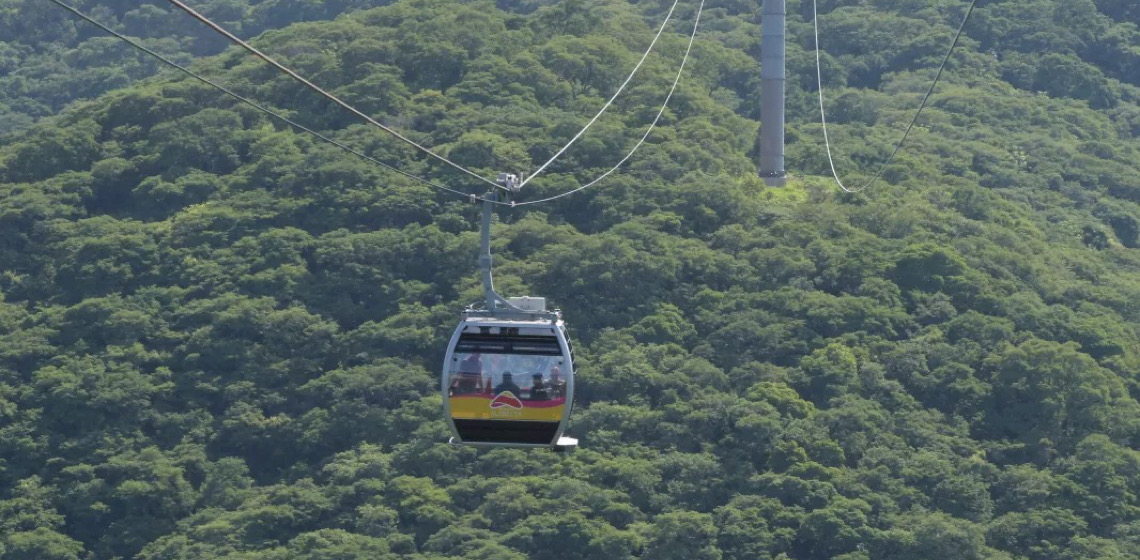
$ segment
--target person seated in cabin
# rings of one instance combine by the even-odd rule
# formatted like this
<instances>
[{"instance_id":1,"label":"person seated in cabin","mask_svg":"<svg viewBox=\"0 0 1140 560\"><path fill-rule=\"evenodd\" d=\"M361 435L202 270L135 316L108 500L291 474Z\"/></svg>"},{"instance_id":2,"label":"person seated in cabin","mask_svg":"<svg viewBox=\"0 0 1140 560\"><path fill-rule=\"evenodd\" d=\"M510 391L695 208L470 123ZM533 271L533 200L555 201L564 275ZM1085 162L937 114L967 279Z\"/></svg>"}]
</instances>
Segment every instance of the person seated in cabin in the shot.
<instances>
[{"instance_id":1,"label":"person seated in cabin","mask_svg":"<svg viewBox=\"0 0 1140 560\"><path fill-rule=\"evenodd\" d=\"M529 400L540 401L550 400L550 396L546 386L543 384L543 375L540 373L535 373L532 377L533 381L529 393Z\"/></svg>"},{"instance_id":2,"label":"person seated in cabin","mask_svg":"<svg viewBox=\"0 0 1140 560\"><path fill-rule=\"evenodd\" d=\"M501 383L494 387L493 392L494 395L498 395L508 391L512 393L515 396L521 398L521 390L518 385L513 382L513 376L511 372L504 372Z\"/></svg>"},{"instance_id":3,"label":"person seated in cabin","mask_svg":"<svg viewBox=\"0 0 1140 560\"><path fill-rule=\"evenodd\" d=\"M471 394L483 391L484 387L482 376L482 362L479 354L471 354L460 363L458 374L453 377L451 388L451 394Z\"/></svg>"},{"instance_id":4,"label":"person seated in cabin","mask_svg":"<svg viewBox=\"0 0 1140 560\"><path fill-rule=\"evenodd\" d=\"M554 366L551 370L551 376L550 381L547 385L547 390L550 397L554 399L563 398L566 396L566 382L561 377L560 367Z\"/></svg>"},{"instance_id":5,"label":"person seated in cabin","mask_svg":"<svg viewBox=\"0 0 1140 560\"><path fill-rule=\"evenodd\" d=\"M483 369L482 356L478 353L473 353L465 357L460 364L460 371L466 373L474 373L481 374Z\"/></svg>"}]
</instances>

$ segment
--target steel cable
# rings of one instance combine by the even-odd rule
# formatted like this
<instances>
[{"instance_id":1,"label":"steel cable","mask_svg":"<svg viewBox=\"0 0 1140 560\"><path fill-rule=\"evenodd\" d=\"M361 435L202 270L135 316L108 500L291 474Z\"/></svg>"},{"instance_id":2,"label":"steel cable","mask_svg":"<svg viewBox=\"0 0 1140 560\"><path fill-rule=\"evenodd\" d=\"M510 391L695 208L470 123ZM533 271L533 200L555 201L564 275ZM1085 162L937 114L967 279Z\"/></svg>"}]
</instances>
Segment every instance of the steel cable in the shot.
<instances>
[{"instance_id":1,"label":"steel cable","mask_svg":"<svg viewBox=\"0 0 1140 560\"><path fill-rule=\"evenodd\" d=\"M692 48L699 25L701 15L705 4L705 0L701 0L695 18L693 30L677 73L670 89L661 107L648 128L643 135L633 147L620 161L607 171L595 179L580 187L554 196L515 204L517 206L536 204L552 201L581 191L591 187L610 175L623 165L644 143L662 116L668 104L678 85Z\"/></svg>"},{"instance_id":2,"label":"steel cable","mask_svg":"<svg viewBox=\"0 0 1140 560\"><path fill-rule=\"evenodd\" d=\"M612 104L634 77L645 61L665 29L679 1L674 1L665 19L662 23L657 33L642 56L629 75L617 90L590 121L565 145L535 171L529 175L519 184L519 188L525 186L528 182L541 173L579 139L600 117Z\"/></svg>"},{"instance_id":3,"label":"steel cable","mask_svg":"<svg viewBox=\"0 0 1140 560\"><path fill-rule=\"evenodd\" d=\"M940 79L949 59L953 52L978 0L972 0L970 5L937 72L933 81L922 100L918 109L888 158L871 179L861 186L855 189L850 189L843 184L836 171L832 155L831 145L828 134L824 105L819 43L819 31L817 7L818 0L813 0L813 19L815 38L815 56L822 127L828 159L833 177L842 190L849 193L858 193L869 187L880 178L886 167L890 165L914 127L922 111L926 105Z\"/></svg>"},{"instance_id":4,"label":"steel cable","mask_svg":"<svg viewBox=\"0 0 1140 560\"><path fill-rule=\"evenodd\" d=\"M304 126L233 91L178 64L122 34L115 31L60 0L49 0L80 18L141 51L205 84L209 85L238 100L260 111L314 136L351 154L408 178L421 182L437 189L451 193L470 199L472 195L433 182L429 180L401 170L378 160L340 142ZM493 201L499 204L507 203ZM479 196L476 200L483 200Z\"/></svg>"},{"instance_id":5,"label":"steel cable","mask_svg":"<svg viewBox=\"0 0 1140 560\"><path fill-rule=\"evenodd\" d=\"M243 40L239 38L179 0L167 0L172 4L217 32L244 49L328 99L357 116L426 154L446 164L459 171L477 179L494 187L500 187L495 181L486 178L442 156L406 137L397 131L384 125L286 67Z\"/></svg>"}]
</instances>

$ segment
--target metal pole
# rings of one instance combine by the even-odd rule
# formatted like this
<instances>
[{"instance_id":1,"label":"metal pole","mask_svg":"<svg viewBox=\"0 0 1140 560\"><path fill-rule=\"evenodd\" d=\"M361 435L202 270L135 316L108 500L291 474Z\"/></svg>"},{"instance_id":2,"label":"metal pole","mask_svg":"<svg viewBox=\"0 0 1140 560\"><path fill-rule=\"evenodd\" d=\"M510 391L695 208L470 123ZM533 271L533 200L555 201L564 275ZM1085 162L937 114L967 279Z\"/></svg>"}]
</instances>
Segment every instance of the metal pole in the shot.
<instances>
[{"instance_id":1,"label":"metal pole","mask_svg":"<svg viewBox=\"0 0 1140 560\"><path fill-rule=\"evenodd\" d=\"M494 311L502 298L494 291L492 273L492 258L490 250L490 234L493 211L493 202L498 194L494 192L488 192L484 198L482 209L480 252L478 262L483 282L486 310Z\"/></svg>"},{"instance_id":2,"label":"metal pole","mask_svg":"<svg viewBox=\"0 0 1140 560\"><path fill-rule=\"evenodd\" d=\"M785 0L763 0L762 14L761 77L761 135L759 176L764 178L768 186L786 186L786 172L784 165L785 93L786 76L785 61L785 34L786 4Z\"/></svg>"},{"instance_id":3,"label":"metal pole","mask_svg":"<svg viewBox=\"0 0 1140 560\"><path fill-rule=\"evenodd\" d=\"M493 212L493 203L499 199L497 192L491 191L483 197L481 228L480 251L478 259L484 290L484 298L486 311L495 312L524 312L497 293L494 289L492 271L492 258L490 248L490 237Z\"/></svg>"},{"instance_id":4,"label":"metal pole","mask_svg":"<svg viewBox=\"0 0 1140 560\"><path fill-rule=\"evenodd\" d=\"M500 199L497 192L493 190L484 194L482 210L480 249L478 260L484 291L485 310L493 313L501 311L506 312L527 313L496 293L493 285L492 268L492 258L490 248L490 237L494 203ZM498 183L509 193L518 193L520 189L520 183L516 174L500 173L498 177Z\"/></svg>"}]
</instances>

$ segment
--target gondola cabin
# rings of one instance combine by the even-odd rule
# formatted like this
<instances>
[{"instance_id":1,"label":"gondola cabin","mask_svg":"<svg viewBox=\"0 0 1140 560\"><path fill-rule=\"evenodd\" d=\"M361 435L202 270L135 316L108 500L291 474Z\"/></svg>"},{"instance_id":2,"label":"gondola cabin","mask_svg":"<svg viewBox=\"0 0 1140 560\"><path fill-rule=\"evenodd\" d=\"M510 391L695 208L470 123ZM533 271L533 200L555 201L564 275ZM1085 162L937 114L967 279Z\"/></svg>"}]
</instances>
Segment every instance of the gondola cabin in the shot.
<instances>
[{"instance_id":1,"label":"gondola cabin","mask_svg":"<svg viewBox=\"0 0 1140 560\"><path fill-rule=\"evenodd\" d=\"M445 358L441 387L443 393L445 414L453 434L451 443L513 447L548 447L559 450L576 446L577 440L563 435L572 408L574 373L571 352L560 312L536 311L532 313L497 313L468 310L452 336ZM533 305L540 298L511 298L511 304Z\"/></svg>"}]
</instances>

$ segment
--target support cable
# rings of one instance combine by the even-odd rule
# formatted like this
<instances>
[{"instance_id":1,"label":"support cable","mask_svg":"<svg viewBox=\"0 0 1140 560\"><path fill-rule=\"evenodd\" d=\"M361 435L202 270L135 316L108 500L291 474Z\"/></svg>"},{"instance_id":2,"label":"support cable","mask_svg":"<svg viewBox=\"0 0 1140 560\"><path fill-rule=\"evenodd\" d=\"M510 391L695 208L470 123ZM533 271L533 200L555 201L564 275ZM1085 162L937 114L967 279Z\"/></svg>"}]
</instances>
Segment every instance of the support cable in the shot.
<instances>
[{"instance_id":1,"label":"support cable","mask_svg":"<svg viewBox=\"0 0 1140 560\"><path fill-rule=\"evenodd\" d=\"M597 113L575 136L535 171L529 175L519 184L519 188L523 187L532 179L541 173L579 139L601 116L624 90L639 70L647 58L665 29L680 0L674 0L665 19L662 23L657 33L640 59L626 79Z\"/></svg>"},{"instance_id":2,"label":"support cable","mask_svg":"<svg viewBox=\"0 0 1140 560\"><path fill-rule=\"evenodd\" d=\"M209 85L234 98L264 113L282 121L362 159L378 165L393 172L443 191L458 195L468 199L473 198L470 194L447 187L404 171L378 160L340 142L302 125L251 100L236 93L231 90L180 65L126 36L115 31L60 0L49 0L80 18L137 49L205 84ZM491 201L501 205L506 204L498 201ZM483 200L477 196L476 200Z\"/></svg>"},{"instance_id":3,"label":"support cable","mask_svg":"<svg viewBox=\"0 0 1140 560\"><path fill-rule=\"evenodd\" d=\"M813 21L815 37L815 53L821 120L828 159L833 177L842 190L849 193L857 193L863 191L877 181L896 156L913 128L936 86L948 62L978 1L972 0L934 79L922 100L918 109L906 129L902 137L895 146L889 157L870 180L858 188L852 189L846 187L840 179L836 171L832 155L831 143L828 136L825 112L820 58L818 14L817 10L818 0L813 0Z\"/></svg>"},{"instance_id":4,"label":"support cable","mask_svg":"<svg viewBox=\"0 0 1140 560\"><path fill-rule=\"evenodd\" d=\"M705 0L701 0L700 4L696 13L693 30L677 73L670 89L661 107L648 128L640 139L633 147L620 161L607 171L593 180L580 187L560 194L537 200L515 203L514 206L522 206L547 202L562 198L589 188L596 184L620 168L644 143L662 116L678 85L692 48L699 25L701 15L705 4Z\"/></svg>"},{"instance_id":5,"label":"support cable","mask_svg":"<svg viewBox=\"0 0 1140 560\"><path fill-rule=\"evenodd\" d=\"M447 187L391 166L340 142L321 134L232 91L225 87L202 76L100 23L60 0L50 0L54 3L141 51L178 70L258 110L358 157L401 175L443 191L458 195L473 201L488 201L483 197L473 195ZM285 67L199 14L178 0L168 0L255 55L346 109L430 155L467 174L498 188L502 186L440 156L404 137L397 132L379 123ZM523 206L553 201L590 188L618 170L644 143L661 118L679 83L694 43L705 1L701 0L695 18L693 30L677 73L664 102L642 137L618 163L599 176L578 188L546 198L523 202L508 202L491 199L492 204L504 206ZM622 87L626 85L637 71L653 46L652 42L649 48ZM597 119L598 115L576 136L575 140ZM660 29L653 41L654 44L662 33ZM670 11L670 17L677 4L676 0ZM527 180L538 174L537 170ZM553 162L553 157L544 167ZM605 106L612 104L613 98Z\"/></svg>"},{"instance_id":6,"label":"support cable","mask_svg":"<svg viewBox=\"0 0 1140 560\"><path fill-rule=\"evenodd\" d=\"M172 4L227 38L232 42L293 78L324 97L369 123L387 132L407 144L463 173L475 178L496 188L500 187L495 181L486 178L442 156L406 137L397 131L379 122L311 82L290 69L284 66L251 45L188 6L180 0L167 0Z\"/></svg>"}]
</instances>

